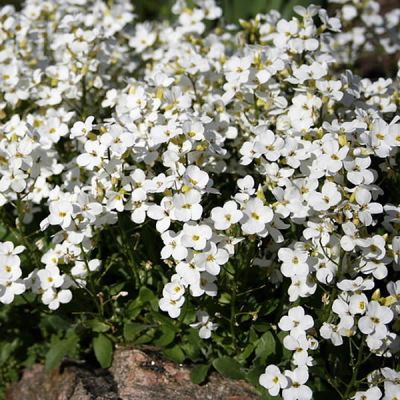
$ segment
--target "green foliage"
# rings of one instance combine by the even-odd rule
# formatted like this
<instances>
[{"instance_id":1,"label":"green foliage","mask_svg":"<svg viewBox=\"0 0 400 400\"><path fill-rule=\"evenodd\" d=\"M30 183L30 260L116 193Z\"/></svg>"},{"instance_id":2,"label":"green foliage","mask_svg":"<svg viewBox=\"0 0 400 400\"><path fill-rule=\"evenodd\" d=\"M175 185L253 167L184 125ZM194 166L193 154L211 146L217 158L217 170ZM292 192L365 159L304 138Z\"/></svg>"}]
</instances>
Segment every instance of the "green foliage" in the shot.
<instances>
[{"instance_id":1,"label":"green foliage","mask_svg":"<svg viewBox=\"0 0 400 400\"><path fill-rule=\"evenodd\" d=\"M214 360L212 364L217 371L223 375L229 378L236 379L240 379L244 378L244 375L242 371L241 372L241 367L239 363L234 359L226 356L222 356Z\"/></svg>"},{"instance_id":2,"label":"green foliage","mask_svg":"<svg viewBox=\"0 0 400 400\"><path fill-rule=\"evenodd\" d=\"M191 378L192 382L196 384L200 384L204 382L206 380L210 367L209 365L205 364L199 364L194 367L191 372Z\"/></svg>"},{"instance_id":3,"label":"green foliage","mask_svg":"<svg viewBox=\"0 0 400 400\"><path fill-rule=\"evenodd\" d=\"M257 357L260 361L261 363L265 363L268 357L269 356L275 353L276 347L274 336L270 331L267 331L267 332L263 334L257 342L256 348L255 349L255 353Z\"/></svg>"},{"instance_id":4,"label":"green foliage","mask_svg":"<svg viewBox=\"0 0 400 400\"><path fill-rule=\"evenodd\" d=\"M113 344L110 338L103 334L99 334L99 335L93 338L93 347L96 358L102 368L106 368L110 367L112 361L113 349Z\"/></svg>"},{"instance_id":5,"label":"green foliage","mask_svg":"<svg viewBox=\"0 0 400 400\"><path fill-rule=\"evenodd\" d=\"M178 363L182 363L185 359L186 357L184 352L181 347L182 346L176 345L173 346L164 350L164 355L168 358Z\"/></svg>"},{"instance_id":6,"label":"green foliage","mask_svg":"<svg viewBox=\"0 0 400 400\"><path fill-rule=\"evenodd\" d=\"M55 337L51 344L49 349L46 355L45 361L45 365L46 369L50 370L55 368L59 366L66 355L73 354L79 341L79 338L73 330L66 339L61 340Z\"/></svg>"},{"instance_id":7,"label":"green foliage","mask_svg":"<svg viewBox=\"0 0 400 400\"><path fill-rule=\"evenodd\" d=\"M152 247L136 245L143 239L135 235L135 226L126 215L122 217L119 226L110 227L97 238L105 263L101 269L93 274L86 288L75 292L73 300L52 314L32 294L19 298L14 304L0 307L0 324L3 328L0 332L0 376L3 387L10 381L18 379L21 369L36 362L44 362L47 369L58 368L65 358L92 360L94 364L105 368L111 366L114 343L140 346L145 344L158 347L166 357L178 363L188 362L195 365L191 375L193 382L200 384L206 381L212 369L232 379L245 379L256 386L263 399L269 399L268 395L258 384L259 377L263 372L267 363L288 363L292 355L282 344L285 332L276 333L276 325L287 306L280 301L286 289L283 285L278 289L269 282L264 268L252 265L250 272L248 264L257 250L255 244L250 241L239 245L238 253L222 270L219 279L220 294L217 302L204 298L185 304L179 319L173 320L158 309L158 298L169 271L165 264L149 262L144 264L137 263L136 259L151 260ZM187 325L196 321L195 310L203 307L209 310L220 327L209 340L201 340L196 329L191 328ZM319 398L332 391L332 386L323 378L329 374L322 370L318 388L314 388ZM335 352L330 344L324 344L319 351L322 360ZM309 303L310 307L321 313L329 313L329 306L321 307L320 303ZM337 370L329 372L339 374L345 379L350 379L350 373L337 366ZM155 227L149 223L144 232L151 237L156 236ZM129 247L135 249L134 258L128 257ZM24 253L23 263L32 262ZM153 240L149 239L154 249L159 245ZM344 363L350 355L343 354ZM122 237L132 238L125 242ZM125 291L127 296L119 295ZM110 241L110 236L116 240Z\"/></svg>"},{"instance_id":8,"label":"green foliage","mask_svg":"<svg viewBox=\"0 0 400 400\"><path fill-rule=\"evenodd\" d=\"M293 13L293 7L297 5L307 6L313 4L325 6L326 0L316 0L312 1L308 0L253 0L249 1L239 0L220 0L220 4L223 10L224 19L228 22L237 23L239 19L247 19L252 18L259 13L265 13L271 10L278 10L286 17L290 17ZM135 6L135 11L138 15L140 20L165 19L169 19L173 18L171 11L171 7L175 1L167 0L163 1L157 0L133 0L132 4Z\"/></svg>"}]
</instances>

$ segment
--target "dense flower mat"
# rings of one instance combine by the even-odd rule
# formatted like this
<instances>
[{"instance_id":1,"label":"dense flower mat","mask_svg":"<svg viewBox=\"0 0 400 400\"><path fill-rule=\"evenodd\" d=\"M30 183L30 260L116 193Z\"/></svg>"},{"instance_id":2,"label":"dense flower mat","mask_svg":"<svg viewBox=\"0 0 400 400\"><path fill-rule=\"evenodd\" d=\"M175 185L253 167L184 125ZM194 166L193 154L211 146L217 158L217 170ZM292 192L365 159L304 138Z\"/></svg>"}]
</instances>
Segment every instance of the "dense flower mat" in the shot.
<instances>
[{"instance_id":1,"label":"dense flower mat","mask_svg":"<svg viewBox=\"0 0 400 400\"><path fill-rule=\"evenodd\" d=\"M335 399L400 399L400 374L398 370L400 291L400 199L398 162L400 141L399 92L400 9L381 15L376 1L330 1L329 12L316 6L294 8L294 17L286 21L276 10L236 25L225 24L221 9L213 0L177 1L173 8L175 21L137 22L130 1L28 0L18 13L10 5L0 9L0 264L1 340L0 375L4 380L16 378L6 372L42 359L50 369L66 356L89 359L94 355L104 368L110 365L113 347L121 342L159 345L172 360L197 362L191 378L200 384L212 367L226 375L256 383L264 399L280 395L284 400ZM359 77L367 53L376 67L375 76Z\"/></svg>"}]
</instances>

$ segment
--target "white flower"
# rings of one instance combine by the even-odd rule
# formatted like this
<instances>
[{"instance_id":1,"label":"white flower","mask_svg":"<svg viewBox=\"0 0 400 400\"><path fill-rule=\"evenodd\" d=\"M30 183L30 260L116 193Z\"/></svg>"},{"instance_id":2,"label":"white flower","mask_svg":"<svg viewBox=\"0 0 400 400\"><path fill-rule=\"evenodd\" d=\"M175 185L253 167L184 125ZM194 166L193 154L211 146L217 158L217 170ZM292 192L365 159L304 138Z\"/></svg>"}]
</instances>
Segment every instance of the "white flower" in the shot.
<instances>
[{"instance_id":1,"label":"white flower","mask_svg":"<svg viewBox=\"0 0 400 400\"><path fill-rule=\"evenodd\" d=\"M20 280L15 280L17 281L3 281L0 285L0 302L4 304L11 304L14 300L15 296L21 294L25 292L26 288L25 284Z\"/></svg>"},{"instance_id":2,"label":"white flower","mask_svg":"<svg viewBox=\"0 0 400 400\"><path fill-rule=\"evenodd\" d=\"M324 211L338 204L341 199L341 195L337 188L337 185L332 182L326 182L323 186L321 192L314 192L309 195L309 203L311 207L312 207L317 211Z\"/></svg>"},{"instance_id":3,"label":"white flower","mask_svg":"<svg viewBox=\"0 0 400 400\"><path fill-rule=\"evenodd\" d=\"M374 284L373 280L369 279L364 279L364 278L360 276L353 280L351 280L345 279L337 283L337 287L343 291L354 292L369 290L373 288Z\"/></svg>"},{"instance_id":4,"label":"white flower","mask_svg":"<svg viewBox=\"0 0 400 400\"><path fill-rule=\"evenodd\" d=\"M71 203L65 200L59 200L50 203L49 209L50 213L48 220L51 225L60 225L64 229L68 228L71 223L72 219L73 208Z\"/></svg>"},{"instance_id":5,"label":"white flower","mask_svg":"<svg viewBox=\"0 0 400 400\"><path fill-rule=\"evenodd\" d=\"M71 130L70 138L76 138L86 136L92 131L93 124L94 118L93 116L90 116L86 118L85 122L80 122L82 121L75 122Z\"/></svg>"},{"instance_id":6,"label":"white flower","mask_svg":"<svg viewBox=\"0 0 400 400\"><path fill-rule=\"evenodd\" d=\"M181 310L181 308L185 300L183 296L176 300L172 298L169 296L163 296L159 301L159 306L162 311L168 312L168 313L171 318L175 318L179 317Z\"/></svg>"},{"instance_id":7,"label":"white flower","mask_svg":"<svg viewBox=\"0 0 400 400\"><path fill-rule=\"evenodd\" d=\"M355 185L363 184L367 185L371 184L374 180L374 175L372 171L368 169L371 164L371 157L358 157L353 160L349 161L344 160L344 166L347 171L347 179Z\"/></svg>"},{"instance_id":8,"label":"white flower","mask_svg":"<svg viewBox=\"0 0 400 400\"><path fill-rule=\"evenodd\" d=\"M367 190L363 188L357 188L355 193L355 197L357 202L361 208L358 213L359 219L366 227L372 224L372 214L379 214L383 212L383 208L381 204L375 202L371 202L371 197L372 199L371 193Z\"/></svg>"},{"instance_id":9,"label":"white flower","mask_svg":"<svg viewBox=\"0 0 400 400\"><path fill-rule=\"evenodd\" d=\"M184 294L185 293L185 289L184 287L178 279L173 279L173 280L165 285L163 291L163 295L173 300L177 300L181 298Z\"/></svg>"},{"instance_id":10,"label":"white flower","mask_svg":"<svg viewBox=\"0 0 400 400\"><path fill-rule=\"evenodd\" d=\"M116 209L118 212L122 212L124 209L124 194L123 194L119 192L109 191L107 194L107 204L106 206L109 211Z\"/></svg>"},{"instance_id":11,"label":"white flower","mask_svg":"<svg viewBox=\"0 0 400 400\"><path fill-rule=\"evenodd\" d=\"M170 197L164 197L161 201L160 205L154 204L150 205L147 212L148 217L157 221L156 226L157 231L161 233L165 231L170 227L171 221L170 213L173 207L173 203Z\"/></svg>"},{"instance_id":12,"label":"white flower","mask_svg":"<svg viewBox=\"0 0 400 400\"><path fill-rule=\"evenodd\" d=\"M251 175L247 175L243 178L238 179L237 184L240 190L245 193L249 195L253 195L255 192L254 186L255 184L254 180Z\"/></svg>"},{"instance_id":13,"label":"white flower","mask_svg":"<svg viewBox=\"0 0 400 400\"><path fill-rule=\"evenodd\" d=\"M259 381L260 385L266 388L271 396L276 396L279 394L280 390L286 388L288 384L288 381L285 375L282 374L280 370L277 366L272 364L267 366L264 373L259 377Z\"/></svg>"},{"instance_id":14,"label":"white flower","mask_svg":"<svg viewBox=\"0 0 400 400\"><path fill-rule=\"evenodd\" d=\"M386 251L386 247L385 249L386 244L384 236L379 235L373 235L375 236L364 239L357 239L357 245L362 248L363 256L364 257L369 260L381 260L385 257Z\"/></svg>"},{"instance_id":15,"label":"white flower","mask_svg":"<svg viewBox=\"0 0 400 400\"><path fill-rule=\"evenodd\" d=\"M385 388L384 397L383 396L382 400L398 400L395 398L398 398L400 391L400 384L397 384L393 382L389 382L385 381L384 384L384 390Z\"/></svg>"},{"instance_id":16,"label":"white flower","mask_svg":"<svg viewBox=\"0 0 400 400\"><path fill-rule=\"evenodd\" d=\"M176 136L178 136L182 131L182 129L177 127L171 123L168 123L168 125L157 125L151 128L150 134L151 136L151 144L154 145L158 145L162 143L166 143L170 140Z\"/></svg>"},{"instance_id":17,"label":"white flower","mask_svg":"<svg viewBox=\"0 0 400 400\"><path fill-rule=\"evenodd\" d=\"M216 277L204 271L200 273L200 281L190 285L190 292L192 296L197 297L201 296L205 293L209 296L214 297L217 295L218 291L217 285L215 283Z\"/></svg>"},{"instance_id":18,"label":"white flower","mask_svg":"<svg viewBox=\"0 0 400 400\"><path fill-rule=\"evenodd\" d=\"M293 307L288 311L288 315L281 318L278 324L279 328L284 331L289 331L292 336L296 336L304 332L313 327L314 323L313 318L310 316L305 314L303 307L297 306L298 307Z\"/></svg>"},{"instance_id":19,"label":"white flower","mask_svg":"<svg viewBox=\"0 0 400 400\"><path fill-rule=\"evenodd\" d=\"M60 274L59 268L55 266L47 266L46 268L38 271L37 275L40 280L40 285L43 290L46 290L50 288L57 288L63 285L64 281L63 277Z\"/></svg>"},{"instance_id":20,"label":"white flower","mask_svg":"<svg viewBox=\"0 0 400 400\"><path fill-rule=\"evenodd\" d=\"M259 233L265 229L266 224L272 221L273 217L273 213L271 209L267 206L258 198L253 198L248 201L244 210L243 211L244 215L244 219L242 223L242 229L244 233L248 234L252 234Z\"/></svg>"},{"instance_id":21,"label":"white flower","mask_svg":"<svg viewBox=\"0 0 400 400\"><path fill-rule=\"evenodd\" d=\"M184 183L190 187L196 188L198 190L204 189L207 185L209 181L209 177L207 173L203 171L198 167L193 165L189 165L191 166L188 166L183 177L183 179Z\"/></svg>"},{"instance_id":22,"label":"white flower","mask_svg":"<svg viewBox=\"0 0 400 400\"><path fill-rule=\"evenodd\" d=\"M251 57L240 57L234 56L227 61L224 67L226 72L225 76L228 82L232 82L232 81L236 82L243 83L247 82L250 72L249 70L251 63Z\"/></svg>"},{"instance_id":23,"label":"white flower","mask_svg":"<svg viewBox=\"0 0 400 400\"><path fill-rule=\"evenodd\" d=\"M220 266L224 264L228 261L229 257L228 253L225 249L219 248L211 241L208 248L204 249L201 253L195 254L194 259L194 263L201 269L206 271L212 275L218 275L220 271Z\"/></svg>"},{"instance_id":24,"label":"white flower","mask_svg":"<svg viewBox=\"0 0 400 400\"><path fill-rule=\"evenodd\" d=\"M206 225L199 225L192 223L185 223L183 227L183 232L181 242L183 246L192 248L195 250L202 250L206 247L207 241L212 237L212 231L210 227Z\"/></svg>"},{"instance_id":25,"label":"white flower","mask_svg":"<svg viewBox=\"0 0 400 400\"><path fill-rule=\"evenodd\" d=\"M370 142L371 146L375 153L379 157L384 158L388 156L390 152L392 143L392 136L391 131L396 128L392 125L387 124L383 119L377 119L374 123L369 136L368 141Z\"/></svg>"},{"instance_id":26,"label":"white flower","mask_svg":"<svg viewBox=\"0 0 400 400\"><path fill-rule=\"evenodd\" d=\"M7 242L0 242L0 255L10 256L13 255L17 255L21 253L25 250L25 247L20 245L19 246L15 246L13 242L9 241L5 241Z\"/></svg>"},{"instance_id":27,"label":"white flower","mask_svg":"<svg viewBox=\"0 0 400 400\"><path fill-rule=\"evenodd\" d=\"M308 255L305 251L293 250L289 248L281 248L278 252L278 258L282 261L281 270L282 274L287 277L291 277L299 275L306 276L309 272L309 267L307 263Z\"/></svg>"},{"instance_id":28,"label":"white flower","mask_svg":"<svg viewBox=\"0 0 400 400\"><path fill-rule=\"evenodd\" d=\"M190 324L191 328L199 329L199 334L200 338L204 339L208 339L211 337L212 331L216 330L219 326L217 324L210 321L210 318L207 312L203 311L197 311L196 313L196 317L199 322Z\"/></svg>"},{"instance_id":29,"label":"white flower","mask_svg":"<svg viewBox=\"0 0 400 400\"><path fill-rule=\"evenodd\" d=\"M151 26L146 23L136 24L136 29L134 34L129 40L129 46L133 47L139 54L145 50L146 48L152 46L155 41L157 37L157 34L151 30Z\"/></svg>"},{"instance_id":30,"label":"white flower","mask_svg":"<svg viewBox=\"0 0 400 400\"><path fill-rule=\"evenodd\" d=\"M304 384L308 381L309 376L308 372L308 368L304 366L301 366L292 371L285 371L285 374L288 379L289 383L287 388L283 389L282 396L284 400L311 400L313 394L310 388Z\"/></svg>"},{"instance_id":31,"label":"white flower","mask_svg":"<svg viewBox=\"0 0 400 400\"><path fill-rule=\"evenodd\" d=\"M173 207L171 213L171 217L176 220L180 221L185 222L192 220L200 220L203 210L203 208L200 203L201 199L201 194L196 190L193 189L184 194L177 194L173 196Z\"/></svg>"},{"instance_id":32,"label":"white flower","mask_svg":"<svg viewBox=\"0 0 400 400\"><path fill-rule=\"evenodd\" d=\"M199 286L200 282L200 272L202 269L192 262L188 263L189 262L179 262L176 267L176 272L187 284L195 286Z\"/></svg>"},{"instance_id":33,"label":"white flower","mask_svg":"<svg viewBox=\"0 0 400 400\"><path fill-rule=\"evenodd\" d=\"M22 273L20 266L21 263L18 255L12 255L14 254L8 255L0 254L0 283L8 281L14 281L21 277Z\"/></svg>"},{"instance_id":34,"label":"white flower","mask_svg":"<svg viewBox=\"0 0 400 400\"><path fill-rule=\"evenodd\" d=\"M97 259L91 259L93 260L89 260L87 264L83 261L77 261L73 267L71 269L71 275L74 276L78 283L84 285L86 281L83 279L78 279L81 278L85 278L88 274L88 273L96 271L100 268L101 264L101 260Z\"/></svg>"},{"instance_id":35,"label":"white flower","mask_svg":"<svg viewBox=\"0 0 400 400\"><path fill-rule=\"evenodd\" d=\"M320 330L320 334L322 338L331 340L332 344L335 346L340 346L344 343L343 342L342 336L338 333L338 330L336 326L332 324L325 322L321 326Z\"/></svg>"},{"instance_id":36,"label":"white flower","mask_svg":"<svg viewBox=\"0 0 400 400\"><path fill-rule=\"evenodd\" d=\"M348 147L343 147L339 148L339 142L332 140L327 140L323 143L322 148L324 152L318 159L319 165L328 171L333 174L337 172L341 169L343 165L343 161L348 153Z\"/></svg>"},{"instance_id":37,"label":"white flower","mask_svg":"<svg viewBox=\"0 0 400 400\"><path fill-rule=\"evenodd\" d=\"M72 292L68 289L64 289L58 290L58 291L52 288L49 288L43 292L42 296L42 300L43 304L47 305L51 310L55 310L59 308L60 304L64 304L69 303L72 299Z\"/></svg>"},{"instance_id":38,"label":"white flower","mask_svg":"<svg viewBox=\"0 0 400 400\"><path fill-rule=\"evenodd\" d=\"M213 220L215 229L222 230L226 230L230 228L234 224L240 221L244 214L239 210L236 202L230 200L225 203L223 207L216 207L211 210L211 219Z\"/></svg>"},{"instance_id":39,"label":"white flower","mask_svg":"<svg viewBox=\"0 0 400 400\"><path fill-rule=\"evenodd\" d=\"M296 334L296 336L292 336L292 333L284 337L283 343L284 347L289 350L294 352L292 359L294 364L298 366L313 365L307 351L310 349L311 345L309 341L304 333L300 334Z\"/></svg>"},{"instance_id":40,"label":"white flower","mask_svg":"<svg viewBox=\"0 0 400 400\"><path fill-rule=\"evenodd\" d=\"M300 297L307 297L315 293L317 286L314 282L310 280L309 276L294 275L291 279L291 283L288 289L289 299L290 302L294 302Z\"/></svg>"},{"instance_id":41,"label":"white flower","mask_svg":"<svg viewBox=\"0 0 400 400\"><path fill-rule=\"evenodd\" d=\"M176 233L170 230L165 232L161 236L165 246L162 248L161 255L162 259L166 259L172 256L175 260L179 261L185 259L188 253L186 247L182 245L181 241L182 233Z\"/></svg>"},{"instance_id":42,"label":"white flower","mask_svg":"<svg viewBox=\"0 0 400 400\"><path fill-rule=\"evenodd\" d=\"M382 394L381 390L377 387L372 387L365 391L358 391L352 398L352 399L357 400L377 400L381 399L382 395Z\"/></svg>"},{"instance_id":43,"label":"white flower","mask_svg":"<svg viewBox=\"0 0 400 400\"><path fill-rule=\"evenodd\" d=\"M254 150L258 153L263 154L267 160L272 161L276 161L280 157L282 148L284 147L284 140L279 137L275 137L274 133L265 126L259 126L253 131L256 135L254 146Z\"/></svg>"},{"instance_id":44,"label":"white flower","mask_svg":"<svg viewBox=\"0 0 400 400\"><path fill-rule=\"evenodd\" d=\"M103 161L103 156L104 158L107 148L105 145L101 144L96 140L90 140L85 143L85 152L78 156L76 162L80 167L84 167L89 170L93 170L95 167L99 167Z\"/></svg>"},{"instance_id":45,"label":"white flower","mask_svg":"<svg viewBox=\"0 0 400 400\"><path fill-rule=\"evenodd\" d=\"M378 338L384 338L387 333L387 329L386 324L393 320L393 313L388 307L382 306L376 301L371 301L368 305L367 311L365 316L361 317L358 323L358 326L361 332L365 334L374 334Z\"/></svg>"},{"instance_id":46,"label":"white flower","mask_svg":"<svg viewBox=\"0 0 400 400\"><path fill-rule=\"evenodd\" d=\"M353 250L356 246L357 242L357 237L358 231L356 227L352 222L348 221L343 224L342 223L342 228L345 234L341 237L340 242L342 249L349 252Z\"/></svg>"},{"instance_id":47,"label":"white flower","mask_svg":"<svg viewBox=\"0 0 400 400\"><path fill-rule=\"evenodd\" d=\"M352 315L359 314L363 314L367 311L368 300L365 294L363 293L357 294L359 293L354 293L356 294L351 295L348 302L349 304L349 310Z\"/></svg>"}]
</instances>

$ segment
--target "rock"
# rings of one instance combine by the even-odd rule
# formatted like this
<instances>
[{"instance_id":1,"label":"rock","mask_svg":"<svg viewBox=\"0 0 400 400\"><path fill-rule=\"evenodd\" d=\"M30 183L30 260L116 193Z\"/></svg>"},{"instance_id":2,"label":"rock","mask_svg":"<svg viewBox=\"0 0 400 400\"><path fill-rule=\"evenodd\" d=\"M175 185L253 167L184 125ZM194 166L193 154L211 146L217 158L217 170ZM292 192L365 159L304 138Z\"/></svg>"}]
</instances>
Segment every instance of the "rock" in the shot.
<instances>
[{"instance_id":1,"label":"rock","mask_svg":"<svg viewBox=\"0 0 400 400\"><path fill-rule=\"evenodd\" d=\"M116 351L111 371L117 386L119 395L122 400L140 400L144 399L161 400L231 400L250 400L259 398L252 387L243 381L235 381L224 378L215 373L211 374L207 383L203 385L196 385L190 382L190 368L186 366L181 366L169 361L161 359L157 352L143 351L136 349L123 348Z\"/></svg>"},{"instance_id":2,"label":"rock","mask_svg":"<svg viewBox=\"0 0 400 400\"><path fill-rule=\"evenodd\" d=\"M29 369L25 370L21 380L10 387L6 395L6 400L93 400L119 400L115 383L112 377L107 370L98 369L90 370L84 367L70 366L55 371L47 372L42 365L37 364Z\"/></svg>"},{"instance_id":3,"label":"rock","mask_svg":"<svg viewBox=\"0 0 400 400\"><path fill-rule=\"evenodd\" d=\"M7 392L6 400L149 400L254 400L259 398L252 387L244 381L236 381L225 378L213 372L205 385L196 385L190 382L190 367L176 364L162 358L156 350L149 348L141 350L124 347L115 351L112 367L108 370L91 368L86 365L78 365L74 363L65 364L58 370L46 372L43 366L38 364L26 370L19 382L11 385Z\"/></svg>"}]
</instances>

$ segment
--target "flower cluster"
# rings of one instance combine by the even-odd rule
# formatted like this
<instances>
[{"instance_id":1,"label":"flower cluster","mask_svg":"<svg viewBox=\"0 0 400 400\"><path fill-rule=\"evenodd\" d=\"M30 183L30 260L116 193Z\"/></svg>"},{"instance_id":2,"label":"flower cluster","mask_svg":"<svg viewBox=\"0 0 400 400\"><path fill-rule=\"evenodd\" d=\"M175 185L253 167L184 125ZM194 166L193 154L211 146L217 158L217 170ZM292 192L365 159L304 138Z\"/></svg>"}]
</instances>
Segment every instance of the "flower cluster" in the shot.
<instances>
[{"instance_id":1,"label":"flower cluster","mask_svg":"<svg viewBox=\"0 0 400 400\"><path fill-rule=\"evenodd\" d=\"M20 267L21 263L20 257L17 255L24 251L24 246L16 246L15 248L12 242L7 241L0 244L0 301L4 304L9 304L13 302L16 295L22 294L25 290L25 286L22 280L20 279L22 275L22 271Z\"/></svg>"},{"instance_id":2,"label":"flower cluster","mask_svg":"<svg viewBox=\"0 0 400 400\"><path fill-rule=\"evenodd\" d=\"M318 346L358 345L359 355L365 347L384 364L400 350L394 322L400 310L400 279L394 278L400 269L399 201L388 193L387 182L395 178L400 144L400 121L396 115L400 102L399 78L364 79L344 67L355 63L363 52L382 48L388 55L400 50L399 9L380 17L377 2L336 1L336 15L315 6L294 8L296 15L287 21L276 10L241 23L242 27L209 27L221 17L221 8L212 0L196 0L192 6L178 0L172 10L176 15L176 23L135 23L130 1L120 0L112 2L69 0L46 1L28 0L21 13L8 6L0 10L0 169L0 203L12 227L23 236L25 227L34 225L42 239L23 245L32 253L31 268L23 279L19 255L25 248L5 241L0 248L0 302L7 304L28 289L52 310L72 300L74 291L92 289L91 276L101 270L106 259L99 250L99 237L114 225L123 228L126 219L140 229L151 229L154 241L162 240L159 258L169 279L163 286L158 307L172 318L180 317L186 302L198 303L197 322L191 324L203 339L209 339L220 325L202 307L219 298L219 276L229 270L251 272L258 268L271 291L264 293L266 299L283 294L281 312L274 333L283 332L283 347L292 354L282 373L281 366L269 363L259 381L273 397L281 393L284 400L311 399L314 393L306 383L314 378L310 369L318 363ZM364 383L365 391L356 391L353 379L343 396L373 399L394 399L400 390L398 373L386 366L370 371ZM140 258L140 248L127 251L127 257ZM131 248L131 237L125 236L125 246ZM352 360L357 371L361 357Z\"/></svg>"}]
</instances>

